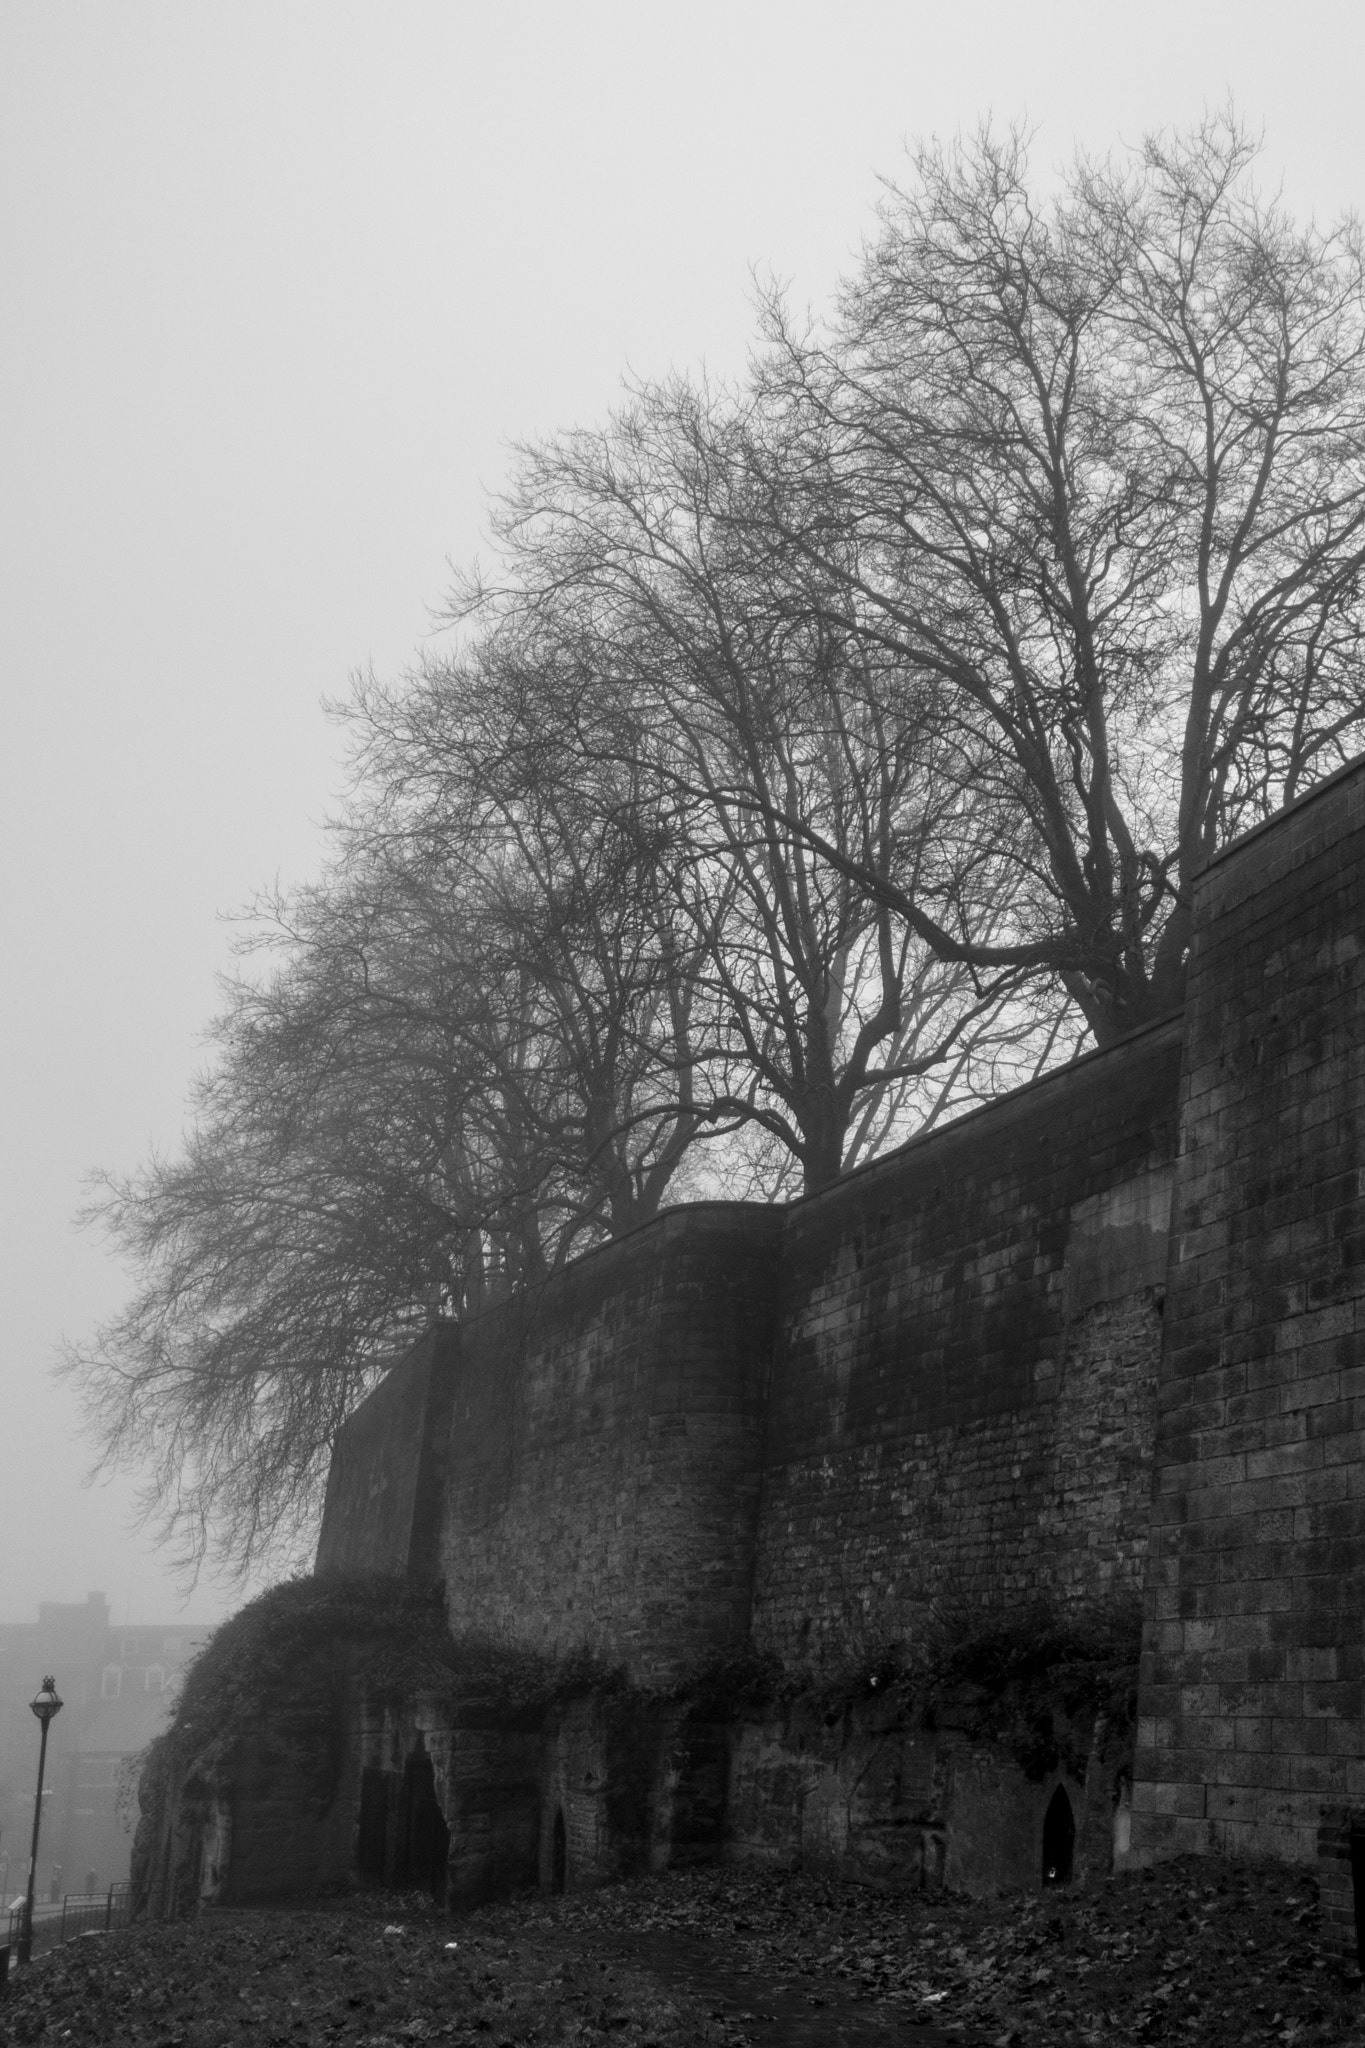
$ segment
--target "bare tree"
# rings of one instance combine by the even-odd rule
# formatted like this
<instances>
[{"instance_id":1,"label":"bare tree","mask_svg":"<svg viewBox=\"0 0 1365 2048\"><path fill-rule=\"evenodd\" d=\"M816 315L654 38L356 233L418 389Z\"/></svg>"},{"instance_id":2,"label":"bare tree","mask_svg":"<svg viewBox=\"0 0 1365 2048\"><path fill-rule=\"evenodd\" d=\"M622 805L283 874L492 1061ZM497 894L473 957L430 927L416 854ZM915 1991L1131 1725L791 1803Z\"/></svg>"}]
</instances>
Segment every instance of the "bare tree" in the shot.
<instances>
[{"instance_id":1,"label":"bare tree","mask_svg":"<svg viewBox=\"0 0 1365 2048\"><path fill-rule=\"evenodd\" d=\"M1002 948L966 921L944 917L922 886L895 888L838 848L821 850L903 915L942 959L1033 967L1061 978L1101 1043L1181 1000L1192 874L1225 835L1263 815L1359 742L1362 717L1360 576L1365 554L1365 313L1359 228L1298 229L1251 184L1254 148L1228 116L1185 138L1151 140L1132 167L1081 164L1051 201L1033 195L1020 137L919 152L912 185L887 193L881 229L827 339L797 334L773 303L767 377L770 502L780 537L840 590L839 617L855 612L864 641L938 686L971 766L1014 820L1016 937Z\"/></svg>"},{"instance_id":2,"label":"bare tree","mask_svg":"<svg viewBox=\"0 0 1365 2048\"><path fill-rule=\"evenodd\" d=\"M653 788L678 850L667 879L702 970L692 1043L697 1103L710 1124L752 1123L798 1163L806 1190L823 1187L893 1127L914 1093L943 1098L932 1077L966 1073L983 1039L1039 1047L1057 1021L1004 1009L1018 973L938 960L867 878L935 873L938 894L969 891L982 918L1001 915L1001 821L985 819L954 751L945 775L936 689L902 664L888 661L838 615L833 585L816 604L803 563L773 545L764 482L750 464L749 423L739 404L680 383L644 389L613 423L528 450L499 524L508 580L494 596L475 590L469 606L558 637L574 654L556 666L566 685L554 703L536 704L588 777L610 762Z\"/></svg>"},{"instance_id":3,"label":"bare tree","mask_svg":"<svg viewBox=\"0 0 1365 2048\"><path fill-rule=\"evenodd\" d=\"M1299 230L1250 184L1254 151L1229 118L1121 164L1080 164L1047 201L1033 195L1019 138L919 153L828 333L796 333L775 301L755 378L733 395L677 382L643 388L610 424L528 449L497 521L501 577L457 595L458 649L387 689L365 682L351 704L358 781L323 883L265 907L265 964L232 985L183 1156L106 1185L95 1210L142 1274L129 1309L72 1360L107 1457L150 1462L148 1506L198 1556L214 1530L241 1563L302 1524L339 1422L395 1346L437 1312L467 1314L725 1170L729 1192L820 1188L861 1157L1068 1052L1085 1026L1103 1044L1181 1000L1194 872L1225 836L1269 812L1359 742L1365 551L1365 261L1357 228Z\"/></svg>"},{"instance_id":4,"label":"bare tree","mask_svg":"<svg viewBox=\"0 0 1365 2048\"><path fill-rule=\"evenodd\" d=\"M366 988L372 941L368 912L353 903L335 915L324 947L315 912L304 918L313 940L283 974L235 986L215 1032L215 1062L198 1088L184 1148L173 1160L154 1159L130 1178L105 1178L90 1212L139 1271L138 1289L120 1315L66 1361L79 1380L92 1432L106 1460L147 1471L144 1505L187 1563L199 1561L212 1535L245 1568L268 1548L287 1548L313 1508L334 1431L398 1344L422 1327L470 1225L459 1209L477 1165L464 1142L458 1041L427 1030L397 1029L390 1003L376 1004Z\"/></svg>"},{"instance_id":5,"label":"bare tree","mask_svg":"<svg viewBox=\"0 0 1365 2048\"><path fill-rule=\"evenodd\" d=\"M639 855L581 800L570 817L541 789L536 804L471 814L448 786L439 804L409 803L400 818L389 790L371 787L351 818L343 857L321 885L261 906L255 941L277 965L234 982L182 1154L103 1185L91 1212L141 1272L141 1286L121 1316L68 1357L106 1461L144 1466L147 1510L192 1564L213 1540L242 1566L291 1542L314 1508L335 1429L394 1354L437 1314L469 1315L513 1287L529 1288L574 1251L653 1214L684 1155L690 1127L672 1062L666 1099L650 1082L659 1026L687 1002L686 972L666 976L635 878Z\"/></svg>"},{"instance_id":6,"label":"bare tree","mask_svg":"<svg viewBox=\"0 0 1365 2048\"><path fill-rule=\"evenodd\" d=\"M469 937L479 934L478 974L485 992L508 982L533 993L532 1007L501 1041L533 1050L537 1106L526 1105L562 1185L580 1190L549 1233L555 1264L595 1228L617 1234L653 1217L698 1132L692 1045L698 964L672 909L667 874L677 856L674 825L629 765L582 761L555 714L563 650L508 631L487 634L452 659L427 665L391 691L364 682L348 707L366 794L352 814L351 841L423 875L457 866ZM485 1038L477 1050L490 1073L504 1064L495 1043ZM514 1096L530 1084L508 1075L499 1087Z\"/></svg>"}]
</instances>

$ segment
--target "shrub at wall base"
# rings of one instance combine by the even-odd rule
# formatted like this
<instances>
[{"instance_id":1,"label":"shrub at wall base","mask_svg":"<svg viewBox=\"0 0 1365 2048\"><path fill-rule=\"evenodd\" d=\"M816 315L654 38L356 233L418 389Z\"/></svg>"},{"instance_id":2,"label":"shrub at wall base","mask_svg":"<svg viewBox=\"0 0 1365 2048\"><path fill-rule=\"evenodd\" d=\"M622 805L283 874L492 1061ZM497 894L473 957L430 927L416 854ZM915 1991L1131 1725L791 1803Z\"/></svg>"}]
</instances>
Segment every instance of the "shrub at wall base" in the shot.
<instances>
[{"instance_id":1,"label":"shrub at wall base","mask_svg":"<svg viewBox=\"0 0 1365 2048\"><path fill-rule=\"evenodd\" d=\"M1107 1876L1129 1779L1137 1636L1131 1605L1080 1621L1041 1607L965 1634L960 1614L915 1669L889 1658L822 1677L750 1655L710 1663L683 1685L646 1689L582 1656L557 1661L446 1634L438 1605L394 1582L296 1581L265 1596L221 1631L190 1676L175 1723L146 1761L135 1868L139 1909L161 1915L353 1885L420 1887L447 1904L471 1904L533 1885L565 1890L717 1859L814 1870L902 1888L981 1890Z\"/></svg>"}]
</instances>

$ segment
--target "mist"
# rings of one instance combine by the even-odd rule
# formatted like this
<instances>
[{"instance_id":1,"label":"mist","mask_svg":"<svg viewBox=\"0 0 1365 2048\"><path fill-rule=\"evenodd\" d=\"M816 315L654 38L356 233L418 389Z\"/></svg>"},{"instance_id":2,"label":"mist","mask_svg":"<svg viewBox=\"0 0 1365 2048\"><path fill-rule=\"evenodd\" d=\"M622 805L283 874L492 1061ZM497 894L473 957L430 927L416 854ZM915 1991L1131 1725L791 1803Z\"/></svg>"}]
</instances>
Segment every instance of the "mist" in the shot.
<instances>
[{"instance_id":1,"label":"mist","mask_svg":"<svg viewBox=\"0 0 1365 2048\"><path fill-rule=\"evenodd\" d=\"M752 345L754 273L786 280L794 304L824 304L873 223L878 173L895 178L906 140L1021 119L1034 127L1039 165L1118 145L1232 99L1266 137L1263 177L1297 213L1330 221L1362 196L1357 99L1365 26L1354 6L1271 7L802 5L690 8L286 5L84 7L10 2L0 17L0 410L0 626L6 715L0 811L4 842L4 1348L0 1395L0 1621L35 1620L39 1603L106 1594L114 1623L218 1619L250 1590L207 1568L194 1585L136 1529L137 1475L93 1482L74 1391L51 1376L60 1339L88 1337L131 1286L97 1235L74 1229L90 1173L176 1149L240 908L258 888L314 873L344 773L339 736L321 708L358 667L393 676L424 642L456 565L473 558L513 440L603 415L623 379L685 366L736 375Z\"/></svg>"}]
</instances>

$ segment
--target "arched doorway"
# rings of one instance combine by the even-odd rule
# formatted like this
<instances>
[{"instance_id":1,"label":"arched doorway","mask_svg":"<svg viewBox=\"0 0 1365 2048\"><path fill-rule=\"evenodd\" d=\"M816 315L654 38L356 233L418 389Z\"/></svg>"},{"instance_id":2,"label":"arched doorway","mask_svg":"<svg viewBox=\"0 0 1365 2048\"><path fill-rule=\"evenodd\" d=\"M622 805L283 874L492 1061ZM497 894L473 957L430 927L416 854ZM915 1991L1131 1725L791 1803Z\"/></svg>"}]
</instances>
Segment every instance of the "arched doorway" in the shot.
<instances>
[{"instance_id":1,"label":"arched doorway","mask_svg":"<svg viewBox=\"0 0 1365 2048\"><path fill-rule=\"evenodd\" d=\"M551 1871L551 1890L559 1895L565 1892L567 1883L567 1838L562 1808L557 1808L553 1825Z\"/></svg>"},{"instance_id":2,"label":"arched doorway","mask_svg":"<svg viewBox=\"0 0 1365 2048\"><path fill-rule=\"evenodd\" d=\"M1074 1815L1069 1797L1063 1786L1057 1785L1044 1817L1042 1848L1042 1877L1045 1885L1070 1883L1072 1877L1076 1831Z\"/></svg>"},{"instance_id":3,"label":"arched doorway","mask_svg":"<svg viewBox=\"0 0 1365 2048\"><path fill-rule=\"evenodd\" d=\"M445 1899L450 1841L448 1825L436 1795L433 1764L419 1735L417 1748L405 1765L399 1808L392 1883L399 1887L407 1886L429 1890L440 1903Z\"/></svg>"},{"instance_id":4,"label":"arched doorway","mask_svg":"<svg viewBox=\"0 0 1365 2048\"><path fill-rule=\"evenodd\" d=\"M362 1772L357 1840L357 1866L360 1879L376 1884L384 1883L388 1849L388 1825L392 1777L382 1769L367 1766Z\"/></svg>"}]
</instances>

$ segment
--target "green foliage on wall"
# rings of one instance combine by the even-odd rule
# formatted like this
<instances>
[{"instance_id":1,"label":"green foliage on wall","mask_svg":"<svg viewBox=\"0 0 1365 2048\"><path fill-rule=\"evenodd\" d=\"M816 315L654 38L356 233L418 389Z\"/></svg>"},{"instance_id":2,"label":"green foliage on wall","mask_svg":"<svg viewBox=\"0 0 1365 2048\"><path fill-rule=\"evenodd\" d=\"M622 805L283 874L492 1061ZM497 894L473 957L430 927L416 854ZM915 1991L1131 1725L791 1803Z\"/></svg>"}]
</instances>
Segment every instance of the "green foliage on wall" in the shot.
<instances>
[{"instance_id":1,"label":"green foliage on wall","mask_svg":"<svg viewBox=\"0 0 1365 2048\"><path fill-rule=\"evenodd\" d=\"M265 1591L219 1627L190 1664L168 1730L169 1743L186 1760L213 1746L224 1748L255 1730L301 1688L316 1693L344 1671L372 1702L398 1705L424 1696L455 1712L535 1717L557 1702L589 1691L619 1691L621 1676L585 1651L560 1659L484 1638L452 1638L439 1589L415 1587L403 1578L358 1574L297 1577Z\"/></svg>"},{"instance_id":2,"label":"green foliage on wall","mask_svg":"<svg viewBox=\"0 0 1365 2048\"><path fill-rule=\"evenodd\" d=\"M930 1630L920 1690L928 1716L966 1715L970 1732L1008 1747L1029 1778L1041 1780L1062 1764L1077 1779L1083 1774L1089 1741L1077 1748L1073 1730L1104 1719L1108 1746L1130 1744L1135 1726L1142 1604L1135 1593L1072 1609L1042 1597L1009 1612L940 1612Z\"/></svg>"},{"instance_id":3,"label":"green foliage on wall","mask_svg":"<svg viewBox=\"0 0 1365 2048\"><path fill-rule=\"evenodd\" d=\"M270 1588L218 1627L188 1668L168 1729L170 1744L187 1759L212 1745L226 1746L252 1731L302 1685L314 1690L331 1671L343 1647L355 1659L356 1676L379 1691L403 1693L449 1682L451 1648L441 1605L434 1593L393 1578L356 1575L321 1579L303 1576Z\"/></svg>"},{"instance_id":4,"label":"green foliage on wall","mask_svg":"<svg viewBox=\"0 0 1365 2048\"><path fill-rule=\"evenodd\" d=\"M1132 1741L1142 1614L1137 1595L1121 1595L1105 1602L1066 1605L1043 1596L1017 1606L948 1597L934 1602L914 1644L854 1631L845 1655L819 1669L785 1667L775 1658L746 1653L710 1662L676 1692L698 1718L716 1720L802 1716L830 1730L852 1712L877 1707L894 1721L954 1729L1007 1748L1028 1776L1040 1780L1061 1765L1081 1773L1093 1725L1103 1717L1106 1746L1120 1749Z\"/></svg>"}]
</instances>

